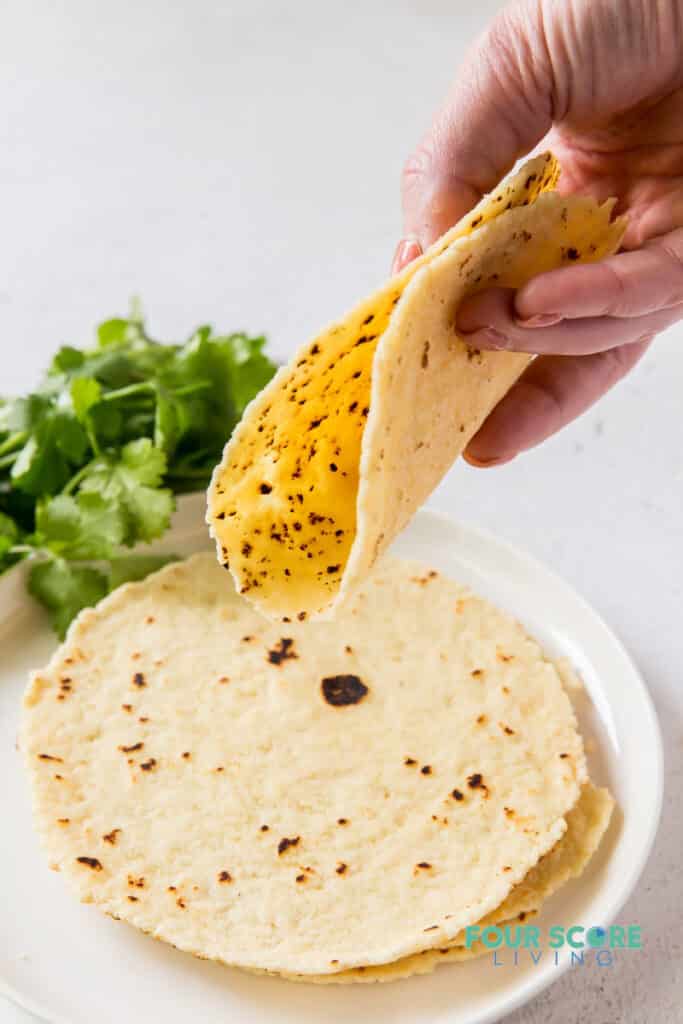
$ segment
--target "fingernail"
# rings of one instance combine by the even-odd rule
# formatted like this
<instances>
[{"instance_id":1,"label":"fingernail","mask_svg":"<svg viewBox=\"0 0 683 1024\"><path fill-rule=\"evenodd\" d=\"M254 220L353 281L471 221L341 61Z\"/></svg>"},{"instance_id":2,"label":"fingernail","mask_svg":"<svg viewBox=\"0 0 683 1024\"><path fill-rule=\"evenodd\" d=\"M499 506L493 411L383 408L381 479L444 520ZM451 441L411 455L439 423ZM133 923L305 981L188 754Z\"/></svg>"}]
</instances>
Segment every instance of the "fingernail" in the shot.
<instances>
[{"instance_id":1,"label":"fingernail","mask_svg":"<svg viewBox=\"0 0 683 1024\"><path fill-rule=\"evenodd\" d=\"M460 332L461 339L468 344L477 345L481 345L481 347L493 349L506 349L510 347L510 343L508 338L503 333L492 327L483 327L471 332Z\"/></svg>"},{"instance_id":2,"label":"fingernail","mask_svg":"<svg viewBox=\"0 0 683 1024\"><path fill-rule=\"evenodd\" d=\"M477 468L490 468L510 462L516 457L515 455L503 457L495 457L488 459L480 459L465 451L463 453L463 457L468 464Z\"/></svg>"},{"instance_id":3,"label":"fingernail","mask_svg":"<svg viewBox=\"0 0 683 1024\"><path fill-rule=\"evenodd\" d=\"M516 317L516 321L518 325L524 328L536 328L552 326L562 321L562 315L551 313L546 314L537 314L527 318Z\"/></svg>"},{"instance_id":4,"label":"fingernail","mask_svg":"<svg viewBox=\"0 0 683 1024\"><path fill-rule=\"evenodd\" d=\"M422 254L422 248L417 239L411 237L407 237L400 240L396 249L392 264L392 274L397 273L407 265Z\"/></svg>"}]
</instances>

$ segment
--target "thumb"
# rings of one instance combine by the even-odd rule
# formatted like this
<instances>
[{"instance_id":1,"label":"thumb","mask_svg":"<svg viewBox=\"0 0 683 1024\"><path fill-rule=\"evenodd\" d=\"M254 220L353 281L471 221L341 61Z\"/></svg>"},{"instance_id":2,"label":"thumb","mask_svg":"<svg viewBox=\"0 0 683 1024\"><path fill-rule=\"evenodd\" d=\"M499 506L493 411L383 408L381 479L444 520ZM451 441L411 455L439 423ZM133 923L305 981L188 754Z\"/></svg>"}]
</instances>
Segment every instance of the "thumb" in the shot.
<instances>
[{"instance_id":1,"label":"thumb","mask_svg":"<svg viewBox=\"0 0 683 1024\"><path fill-rule=\"evenodd\" d=\"M545 40L541 4L530 0L501 12L470 51L447 98L427 134L405 165L402 178L404 236L424 249L461 217L508 172L518 158L529 151L547 132L552 124L553 90L552 66Z\"/></svg>"}]
</instances>

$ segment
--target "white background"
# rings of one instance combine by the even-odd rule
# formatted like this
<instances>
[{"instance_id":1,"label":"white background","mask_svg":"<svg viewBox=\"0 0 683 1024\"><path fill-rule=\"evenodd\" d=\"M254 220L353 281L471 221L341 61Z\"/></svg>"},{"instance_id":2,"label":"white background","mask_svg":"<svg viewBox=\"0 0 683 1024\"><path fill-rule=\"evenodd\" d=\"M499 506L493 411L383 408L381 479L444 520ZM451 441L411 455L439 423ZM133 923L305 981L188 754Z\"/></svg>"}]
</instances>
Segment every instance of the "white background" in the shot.
<instances>
[{"instance_id":1,"label":"white background","mask_svg":"<svg viewBox=\"0 0 683 1024\"><path fill-rule=\"evenodd\" d=\"M130 295L142 296L154 335L179 338L200 322L267 333L280 357L382 280L399 232L399 168L453 75L465 46L499 5L492 2L366 0L362 3L172 0L97 2L90 0L6 0L0 11L0 393L27 390L59 343L85 344L96 320L125 312ZM510 1024L562 1024L589 1019L605 1024L670 1024L680 1018L683 885L681 850L683 839L683 677L683 514L683 326L661 338L637 370L613 394L558 437L501 470L479 471L458 464L435 495L435 505L526 547L575 584L622 637L646 676L660 713L666 742L667 790L660 834L646 874L620 920L641 923L647 947L606 970L575 970L510 1020ZM29 1019L0 1001L1 1024ZM648 778L643 776L642 799L648 801Z\"/></svg>"}]
</instances>

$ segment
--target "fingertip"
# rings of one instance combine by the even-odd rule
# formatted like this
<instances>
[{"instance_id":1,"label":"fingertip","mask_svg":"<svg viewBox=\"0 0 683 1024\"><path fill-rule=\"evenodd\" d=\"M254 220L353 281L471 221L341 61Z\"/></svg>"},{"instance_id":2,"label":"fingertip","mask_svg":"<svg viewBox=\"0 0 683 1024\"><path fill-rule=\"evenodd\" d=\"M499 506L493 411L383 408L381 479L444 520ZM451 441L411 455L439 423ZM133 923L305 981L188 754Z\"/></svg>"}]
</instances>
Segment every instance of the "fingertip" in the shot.
<instances>
[{"instance_id":1,"label":"fingertip","mask_svg":"<svg viewBox=\"0 0 683 1024\"><path fill-rule=\"evenodd\" d=\"M521 325L533 321L535 317L544 315L548 311L547 306L544 302L544 292L543 283L539 289L539 278L547 275L539 275L519 287L514 295L513 304L515 318Z\"/></svg>"},{"instance_id":2,"label":"fingertip","mask_svg":"<svg viewBox=\"0 0 683 1024\"><path fill-rule=\"evenodd\" d=\"M561 322L563 318L560 314L550 313L540 313L524 318L516 316L516 324L524 329L530 328L532 329L553 326Z\"/></svg>"},{"instance_id":3,"label":"fingertip","mask_svg":"<svg viewBox=\"0 0 683 1024\"><path fill-rule=\"evenodd\" d=\"M482 329L495 327L499 328L512 320L514 290L497 286L466 297L459 306L456 315L456 324L458 331L467 334L471 334Z\"/></svg>"},{"instance_id":4,"label":"fingertip","mask_svg":"<svg viewBox=\"0 0 683 1024\"><path fill-rule=\"evenodd\" d=\"M408 236L401 239L398 244L393 259L391 273L395 274L399 273L404 267L423 254L421 243L414 236Z\"/></svg>"},{"instance_id":5,"label":"fingertip","mask_svg":"<svg viewBox=\"0 0 683 1024\"><path fill-rule=\"evenodd\" d=\"M491 468L511 462L516 456L516 454L504 456L476 456L467 448L462 454L464 460L471 466L475 468Z\"/></svg>"},{"instance_id":6,"label":"fingertip","mask_svg":"<svg viewBox=\"0 0 683 1024\"><path fill-rule=\"evenodd\" d=\"M514 312L520 326L545 326L563 319L591 314L589 309L583 310L581 296L592 276L593 265L573 265L549 270L532 278L518 289L514 298ZM596 292L596 284L594 280L590 291Z\"/></svg>"}]
</instances>

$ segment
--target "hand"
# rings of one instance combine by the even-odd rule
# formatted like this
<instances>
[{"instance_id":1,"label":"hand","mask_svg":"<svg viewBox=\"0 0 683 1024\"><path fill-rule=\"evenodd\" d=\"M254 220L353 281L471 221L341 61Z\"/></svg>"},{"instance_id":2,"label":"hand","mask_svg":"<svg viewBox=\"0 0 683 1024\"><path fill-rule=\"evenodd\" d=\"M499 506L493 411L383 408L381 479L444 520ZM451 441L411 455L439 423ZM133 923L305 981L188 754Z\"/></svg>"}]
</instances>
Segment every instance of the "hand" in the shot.
<instances>
[{"instance_id":1,"label":"hand","mask_svg":"<svg viewBox=\"0 0 683 1024\"><path fill-rule=\"evenodd\" d=\"M405 236L397 250L393 268L398 271L460 218L511 168L515 160L542 141L562 162L561 191L590 193L600 201L614 195L629 221L622 252L599 263L562 268L538 276L516 291L491 289L463 302L458 313L458 328L475 347L518 350L539 355L470 441L465 457L474 465L498 465L540 442L579 415L631 369L657 333L683 316L683 0L526 0L504 10L470 52L446 102L420 146L406 164L403 179Z\"/></svg>"}]
</instances>

